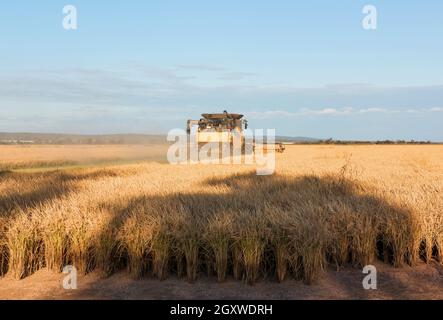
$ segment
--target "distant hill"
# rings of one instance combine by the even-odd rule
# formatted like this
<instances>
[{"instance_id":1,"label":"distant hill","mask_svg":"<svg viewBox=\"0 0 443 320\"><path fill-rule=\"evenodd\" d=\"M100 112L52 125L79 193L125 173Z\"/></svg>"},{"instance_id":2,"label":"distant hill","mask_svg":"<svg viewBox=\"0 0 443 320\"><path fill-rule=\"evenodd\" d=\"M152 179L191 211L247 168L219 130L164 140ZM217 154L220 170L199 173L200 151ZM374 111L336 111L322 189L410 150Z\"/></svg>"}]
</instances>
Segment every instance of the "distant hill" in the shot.
<instances>
[{"instance_id":1,"label":"distant hill","mask_svg":"<svg viewBox=\"0 0 443 320\"><path fill-rule=\"evenodd\" d=\"M277 136L275 140L279 142L288 143L317 143L321 141L322 140L314 138L308 137L299 137L281 136Z\"/></svg>"}]
</instances>

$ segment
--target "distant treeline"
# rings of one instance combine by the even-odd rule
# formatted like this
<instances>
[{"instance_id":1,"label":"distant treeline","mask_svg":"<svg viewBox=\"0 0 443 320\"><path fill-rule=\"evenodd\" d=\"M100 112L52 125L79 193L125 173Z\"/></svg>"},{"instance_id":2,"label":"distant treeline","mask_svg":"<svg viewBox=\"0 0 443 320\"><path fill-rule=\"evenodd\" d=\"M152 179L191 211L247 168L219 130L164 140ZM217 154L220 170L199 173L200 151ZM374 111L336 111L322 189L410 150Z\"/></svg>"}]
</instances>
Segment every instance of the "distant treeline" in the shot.
<instances>
[{"instance_id":1,"label":"distant treeline","mask_svg":"<svg viewBox=\"0 0 443 320\"><path fill-rule=\"evenodd\" d=\"M414 145L421 144L419 145L428 144L435 144L437 143L427 140L428 141L405 140L381 140L373 141L351 140L344 140L324 139L320 139L318 140L312 141L294 142L297 144L330 144L337 145L360 144L365 144L388 145L403 145L410 144Z\"/></svg>"},{"instance_id":2,"label":"distant treeline","mask_svg":"<svg viewBox=\"0 0 443 320\"><path fill-rule=\"evenodd\" d=\"M36 133L0 133L0 145L22 145L39 144L62 145L73 145L71 144L84 145L133 144L167 144L166 135L130 134L91 135L52 134ZM435 142L427 141L405 140L387 140L371 141L349 140L322 139L318 139L306 137L297 137L277 136L274 141L286 144L332 144L336 145L365 144L387 144L385 145L396 144L400 145L407 144L435 144Z\"/></svg>"},{"instance_id":3,"label":"distant treeline","mask_svg":"<svg viewBox=\"0 0 443 320\"><path fill-rule=\"evenodd\" d=\"M105 135L79 135L57 134L45 134L23 133L0 133L0 144L6 145L17 144L23 145L36 144L68 145L73 144L86 144L95 145L118 144L162 144L166 143L166 136L162 135L125 134Z\"/></svg>"}]
</instances>

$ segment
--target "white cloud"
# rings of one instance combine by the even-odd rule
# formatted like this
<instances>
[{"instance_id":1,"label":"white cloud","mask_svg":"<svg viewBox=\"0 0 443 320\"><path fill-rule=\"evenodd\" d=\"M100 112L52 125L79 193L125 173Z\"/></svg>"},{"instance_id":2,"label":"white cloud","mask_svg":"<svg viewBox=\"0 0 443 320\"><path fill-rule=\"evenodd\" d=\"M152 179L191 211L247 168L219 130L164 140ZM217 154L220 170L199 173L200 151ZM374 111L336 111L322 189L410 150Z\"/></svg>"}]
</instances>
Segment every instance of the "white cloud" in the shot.
<instances>
[{"instance_id":1,"label":"white cloud","mask_svg":"<svg viewBox=\"0 0 443 320\"><path fill-rule=\"evenodd\" d=\"M360 108L359 113L386 113L391 112L387 109L383 108L367 108L363 109L361 109Z\"/></svg>"},{"instance_id":2,"label":"white cloud","mask_svg":"<svg viewBox=\"0 0 443 320\"><path fill-rule=\"evenodd\" d=\"M334 108L326 108L317 111L313 110L311 111L307 111L306 114L322 114L329 115L338 114L341 112Z\"/></svg>"},{"instance_id":3,"label":"white cloud","mask_svg":"<svg viewBox=\"0 0 443 320\"><path fill-rule=\"evenodd\" d=\"M61 131L69 124L70 128L102 125L103 131L132 126L140 131L150 127L151 123L167 128L176 124L181 125L184 119L191 118L205 112L219 112L223 110L243 113L252 119L281 119L294 117L317 118L360 116L361 120L370 115L383 119L383 115L413 114L426 113L429 118L437 118L443 110L441 107L421 107L438 105L443 99L443 86L417 87L379 87L367 85L349 85L303 88L287 85L266 84L260 76L254 78L252 74L220 70L216 67L204 66L196 66L164 68L144 66L128 66L109 70L78 68L62 70L38 70L8 74L0 74L0 116L4 130L31 130L37 121L42 130L51 125L56 131ZM235 81L250 76L251 83L247 85ZM200 69L215 69L210 72L203 72L207 78L202 78ZM219 78L228 74L224 81ZM299 106L304 108L294 108L290 106Z\"/></svg>"},{"instance_id":4,"label":"white cloud","mask_svg":"<svg viewBox=\"0 0 443 320\"><path fill-rule=\"evenodd\" d=\"M241 72L228 72L217 78L220 80L229 80L227 81L236 80L243 80L247 78L255 77L257 75L253 73Z\"/></svg>"},{"instance_id":5,"label":"white cloud","mask_svg":"<svg viewBox=\"0 0 443 320\"><path fill-rule=\"evenodd\" d=\"M443 112L443 108L436 107L432 108L412 109L395 109L379 108L375 107L371 108L356 108L347 107L343 108L318 108L320 109L312 108L305 108L299 109L293 112L286 111L280 110L275 110L260 112L250 112L247 114L255 118L289 117L294 117L311 116L315 115L320 116L338 116L361 115L370 113L373 114L379 113L382 114L409 114L413 113L416 114L420 113L437 112Z\"/></svg>"}]
</instances>

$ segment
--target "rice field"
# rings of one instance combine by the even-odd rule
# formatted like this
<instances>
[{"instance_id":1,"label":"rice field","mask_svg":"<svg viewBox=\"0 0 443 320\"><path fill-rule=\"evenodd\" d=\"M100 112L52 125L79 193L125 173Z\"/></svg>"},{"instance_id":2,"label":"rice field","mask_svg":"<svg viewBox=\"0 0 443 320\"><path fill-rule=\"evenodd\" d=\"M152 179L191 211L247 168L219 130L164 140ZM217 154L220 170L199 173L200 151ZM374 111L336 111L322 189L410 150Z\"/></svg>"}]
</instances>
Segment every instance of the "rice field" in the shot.
<instances>
[{"instance_id":1,"label":"rice field","mask_svg":"<svg viewBox=\"0 0 443 320\"><path fill-rule=\"evenodd\" d=\"M0 171L20 169L29 169L42 168L55 169L69 166L76 167L88 165L107 164L111 163L134 162L144 160L166 162L167 144L157 145L151 145L0 145Z\"/></svg>"},{"instance_id":2,"label":"rice field","mask_svg":"<svg viewBox=\"0 0 443 320\"><path fill-rule=\"evenodd\" d=\"M3 171L0 175L0 275L9 274L19 280L42 268L60 272L65 265L72 264L82 273L97 271L104 277L124 269L134 278L153 276L161 280L173 276L192 282L198 280L199 275L206 274L221 282L229 277L251 284L266 278L281 281L292 277L308 284L315 282L329 268L339 269L349 265L360 268L378 259L397 267L435 260L443 264L443 145L420 146L416 145L396 146L370 145L348 146L320 145L287 146L285 153L277 155L277 169L273 176L256 176L254 167L249 165L173 165L150 161L135 164L99 165L94 167L44 171ZM41 161L32 153L40 151L31 145L26 151L14 149L14 157L7 156L2 148L0 163Z\"/></svg>"}]
</instances>

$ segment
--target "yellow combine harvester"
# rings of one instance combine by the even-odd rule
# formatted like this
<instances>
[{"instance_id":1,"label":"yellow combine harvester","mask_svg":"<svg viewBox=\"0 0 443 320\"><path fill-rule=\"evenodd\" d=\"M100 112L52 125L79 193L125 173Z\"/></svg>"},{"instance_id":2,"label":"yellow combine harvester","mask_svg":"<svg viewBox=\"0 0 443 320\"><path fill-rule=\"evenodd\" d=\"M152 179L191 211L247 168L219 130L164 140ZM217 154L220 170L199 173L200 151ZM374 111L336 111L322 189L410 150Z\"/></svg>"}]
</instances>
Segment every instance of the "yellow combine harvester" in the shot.
<instances>
[{"instance_id":1,"label":"yellow combine harvester","mask_svg":"<svg viewBox=\"0 0 443 320\"><path fill-rule=\"evenodd\" d=\"M223 143L232 143L235 134L237 134L243 138L244 130L247 129L247 121L243 119L243 115L239 114L230 114L225 111L223 113L215 114L202 114L202 118L199 120L188 120L187 129L189 135L193 129L195 130L194 134L196 134L196 139L198 143L218 142Z\"/></svg>"},{"instance_id":2,"label":"yellow combine harvester","mask_svg":"<svg viewBox=\"0 0 443 320\"><path fill-rule=\"evenodd\" d=\"M240 137L243 145L245 142L245 136L244 138L245 131L248 127L248 122L242 114L230 113L224 111L223 113L203 114L201 120L187 120L187 134L195 134L197 143L201 144L213 142L224 143L228 143L232 144L234 140L234 136ZM265 144L261 147L268 150L272 149L280 153L284 151L285 149L284 145L280 143L274 144Z\"/></svg>"}]
</instances>

